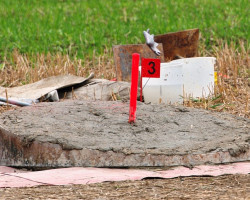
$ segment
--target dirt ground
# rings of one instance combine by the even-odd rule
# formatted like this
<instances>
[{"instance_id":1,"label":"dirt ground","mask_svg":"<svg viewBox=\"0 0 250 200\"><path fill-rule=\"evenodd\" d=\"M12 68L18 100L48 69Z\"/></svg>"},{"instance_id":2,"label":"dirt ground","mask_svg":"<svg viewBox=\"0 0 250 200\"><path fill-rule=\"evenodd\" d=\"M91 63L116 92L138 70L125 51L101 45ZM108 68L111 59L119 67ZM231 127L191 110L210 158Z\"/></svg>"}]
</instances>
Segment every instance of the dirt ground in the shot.
<instances>
[{"instance_id":1,"label":"dirt ground","mask_svg":"<svg viewBox=\"0 0 250 200\"><path fill-rule=\"evenodd\" d=\"M43 186L32 188L10 188L0 189L0 199L71 199L93 199L97 200L118 199L135 199L139 200L152 199L231 199L229 200L236 199L238 200L243 199L250 199L250 175L224 175L226 176L212 177L187 177L183 178L181 177L173 179L148 179L140 181L110 182L101 183L97 184L81 185L53 186Z\"/></svg>"}]
</instances>

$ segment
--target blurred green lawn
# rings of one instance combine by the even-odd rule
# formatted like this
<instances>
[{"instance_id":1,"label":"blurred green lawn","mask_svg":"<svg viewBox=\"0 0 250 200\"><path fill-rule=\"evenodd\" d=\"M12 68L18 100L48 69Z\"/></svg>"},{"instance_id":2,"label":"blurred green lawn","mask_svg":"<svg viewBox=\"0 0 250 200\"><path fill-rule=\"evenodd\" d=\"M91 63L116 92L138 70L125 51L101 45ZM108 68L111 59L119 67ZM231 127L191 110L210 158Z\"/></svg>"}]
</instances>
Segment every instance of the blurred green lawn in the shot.
<instances>
[{"instance_id":1,"label":"blurred green lawn","mask_svg":"<svg viewBox=\"0 0 250 200\"><path fill-rule=\"evenodd\" d=\"M32 54L52 52L50 53L60 52L71 55L76 55L81 58L92 55L94 51L102 55L104 48L110 48L115 44L123 44L144 43L142 31L150 28L152 33L159 34L187 29L199 28L202 36L202 41L208 49L218 39L236 43L240 39L249 42L249 36L250 32L249 23L249 16L250 4L249 0L144 0L49 0L0 0L0 62L4 56L9 57L15 48L22 53Z\"/></svg>"}]
</instances>

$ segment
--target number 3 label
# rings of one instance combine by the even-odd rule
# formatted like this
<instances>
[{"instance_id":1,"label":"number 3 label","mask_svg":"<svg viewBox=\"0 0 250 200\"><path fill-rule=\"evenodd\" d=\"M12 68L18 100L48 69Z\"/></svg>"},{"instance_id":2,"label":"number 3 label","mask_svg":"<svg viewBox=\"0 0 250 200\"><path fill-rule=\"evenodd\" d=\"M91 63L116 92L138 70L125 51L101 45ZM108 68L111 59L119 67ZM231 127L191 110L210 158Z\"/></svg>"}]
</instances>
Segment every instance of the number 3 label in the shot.
<instances>
[{"instance_id":1,"label":"number 3 label","mask_svg":"<svg viewBox=\"0 0 250 200\"><path fill-rule=\"evenodd\" d=\"M142 70L141 74L142 72L142 77L156 78L160 78L160 59L143 58L142 57L141 68L142 66L141 72Z\"/></svg>"}]
</instances>

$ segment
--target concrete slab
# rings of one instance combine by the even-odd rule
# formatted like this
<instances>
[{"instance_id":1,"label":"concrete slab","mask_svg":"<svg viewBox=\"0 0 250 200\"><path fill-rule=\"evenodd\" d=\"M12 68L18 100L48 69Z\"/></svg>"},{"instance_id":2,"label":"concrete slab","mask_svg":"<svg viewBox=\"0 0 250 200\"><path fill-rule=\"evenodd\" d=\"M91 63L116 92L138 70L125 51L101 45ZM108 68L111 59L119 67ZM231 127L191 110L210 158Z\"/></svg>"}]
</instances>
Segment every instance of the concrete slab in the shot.
<instances>
[{"instance_id":1,"label":"concrete slab","mask_svg":"<svg viewBox=\"0 0 250 200\"><path fill-rule=\"evenodd\" d=\"M249 119L241 118L227 114L211 112L205 110L163 105L148 105L138 102L137 120L135 125L128 124L129 104L124 102L84 101L75 100L56 103L43 103L4 113L0 117L0 165L27 167L66 167L75 166L98 167L156 167L186 165L190 167L196 165L226 163L250 160L249 141L250 143Z\"/></svg>"},{"instance_id":2,"label":"concrete slab","mask_svg":"<svg viewBox=\"0 0 250 200\"><path fill-rule=\"evenodd\" d=\"M126 169L118 169L96 168L83 168L79 167L55 169L35 172L29 172L20 174L14 173L5 173L5 176L0 178L0 188L5 187L29 187L41 185L59 185L82 184L86 184L99 183L107 181L116 181L137 180L141 180L147 178L164 178L166 179L178 177L199 176L218 176L226 174L246 174L250 173L250 163L249 162L245 163L236 163L227 165L207 166L198 166L191 169L184 167L177 167L169 170L153 171L146 170Z\"/></svg>"}]
</instances>

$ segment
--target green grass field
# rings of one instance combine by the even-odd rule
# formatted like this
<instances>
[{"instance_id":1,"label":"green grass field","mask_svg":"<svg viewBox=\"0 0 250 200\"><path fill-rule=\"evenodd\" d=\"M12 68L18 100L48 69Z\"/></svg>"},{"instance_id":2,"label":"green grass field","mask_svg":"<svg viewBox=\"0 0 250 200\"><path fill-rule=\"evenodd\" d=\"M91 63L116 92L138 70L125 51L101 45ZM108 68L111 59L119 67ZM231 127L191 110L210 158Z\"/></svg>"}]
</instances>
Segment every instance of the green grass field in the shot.
<instances>
[{"instance_id":1,"label":"green grass field","mask_svg":"<svg viewBox=\"0 0 250 200\"><path fill-rule=\"evenodd\" d=\"M80 58L92 55L94 50L98 54L102 54L105 48L110 48L115 44L123 44L144 43L142 31L150 28L152 33L157 34L161 34L186 29L199 28L201 32L203 42L207 49L219 39L235 43L239 40L249 41L250 28L249 24L249 0L180 0L176 1L168 0L157 0L155 1L149 0L138 1L126 0L31 0L23 1L19 0L0 0L0 63L6 55L7 59L11 59L11 55L14 49L29 55L40 53L51 53L62 52L63 54L76 55Z\"/></svg>"}]
</instances>

